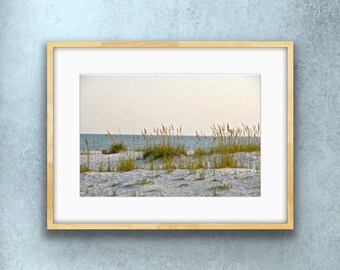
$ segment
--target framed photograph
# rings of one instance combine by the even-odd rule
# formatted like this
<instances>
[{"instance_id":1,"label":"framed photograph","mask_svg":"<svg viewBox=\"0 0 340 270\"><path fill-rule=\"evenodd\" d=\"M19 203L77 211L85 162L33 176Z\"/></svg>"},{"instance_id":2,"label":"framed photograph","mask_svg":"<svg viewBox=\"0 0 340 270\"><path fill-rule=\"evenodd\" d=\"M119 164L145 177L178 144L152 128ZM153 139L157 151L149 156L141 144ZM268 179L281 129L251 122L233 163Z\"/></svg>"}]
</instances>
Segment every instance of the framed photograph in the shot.
<instances>
[{"instance_id":1,"label":"framed photograph","mask_svg":"<svg viewBox=\"0 0 340 270\"><path fill-rule=\"evenodd\" d=\"M293 41L224 41L118 42L72 42L54 41L47 44L47 229L54 229L288 229L293 229Z\"/></svg>"}]
</instances>

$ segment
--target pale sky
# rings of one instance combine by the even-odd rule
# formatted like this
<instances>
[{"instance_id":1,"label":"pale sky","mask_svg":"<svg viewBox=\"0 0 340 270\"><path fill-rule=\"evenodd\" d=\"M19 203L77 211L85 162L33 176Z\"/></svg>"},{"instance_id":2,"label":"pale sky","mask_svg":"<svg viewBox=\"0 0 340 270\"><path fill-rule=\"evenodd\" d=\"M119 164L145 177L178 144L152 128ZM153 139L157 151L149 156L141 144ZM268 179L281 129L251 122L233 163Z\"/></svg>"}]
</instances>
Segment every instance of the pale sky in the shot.
<instances>
[{"instance_id":1,"label":"pale sky","mask_svg":"<svg viewBox=\"0 0 340 270\"><path fill-rule=\"evenodd\" d=\"M151 131L156 127L173 124L176 128L181 125L185 135L194 135L196 130L211 136L211 126L228 122L232 128L243 124L254 125L260 122L260 74L109 74L101 75L80 75L80 133L105 133L108 129L111 133L132 134L140 134L144 128Z\"/></svg>"}]
</instances>

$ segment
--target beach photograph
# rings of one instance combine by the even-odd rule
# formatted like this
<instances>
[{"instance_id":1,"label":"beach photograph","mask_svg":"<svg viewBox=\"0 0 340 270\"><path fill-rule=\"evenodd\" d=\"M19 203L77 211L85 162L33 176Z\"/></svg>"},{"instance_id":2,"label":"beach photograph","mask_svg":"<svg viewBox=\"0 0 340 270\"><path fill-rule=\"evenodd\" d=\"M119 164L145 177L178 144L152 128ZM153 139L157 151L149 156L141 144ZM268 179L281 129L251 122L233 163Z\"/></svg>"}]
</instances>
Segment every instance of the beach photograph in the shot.
<instances>
[{"instance_id":1,"label":"beach photograph","mask_svg":"<svg viewBox=\"0 0 340 270\"><path fill-rule=\"evenodd\" d=\"M261 74L80 74L80 197L257 197L261 196L261 82Z\"/></svg>"}]
</instances>

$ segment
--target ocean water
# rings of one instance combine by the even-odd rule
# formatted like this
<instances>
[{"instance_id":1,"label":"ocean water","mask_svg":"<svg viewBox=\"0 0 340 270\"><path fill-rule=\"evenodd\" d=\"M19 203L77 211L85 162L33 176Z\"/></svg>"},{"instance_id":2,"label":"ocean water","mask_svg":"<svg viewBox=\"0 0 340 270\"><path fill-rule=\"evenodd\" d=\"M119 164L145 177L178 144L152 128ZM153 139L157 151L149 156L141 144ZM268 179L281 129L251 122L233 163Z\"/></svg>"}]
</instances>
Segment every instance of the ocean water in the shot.
<instances>
[{"instance_id":1,"label":"ocean water","mask_svg":"<svg viewBox=\"0 0 340 270\"><path fill-rule=\"evenodd\" d=\"M88 138L89 143L91 151L99 151L104 149L108 149L112 142L105 134L80 134L80 149L81 151L85 149L85 138ZM184 136L180 139L175 136L170 136L170 140L176 141L179 144L185 145L186 149L190 150L194 150L199 147L208 147L213 145L213 140L212 136L201 137L197 138L196 136ZM130 150L135 150L140 149L144 147L146 143L144 137L141 135L113 135L115 142L119 142L123 141L125 146ZM146 135L146 140L153 140L157 143L161 142L161 138L158 136L154 136L153 139L150 135ZM241 136L240 140L246 142L247 138ZM259 137L254 139L260 141Z\"/></svg>"}]
</instances>

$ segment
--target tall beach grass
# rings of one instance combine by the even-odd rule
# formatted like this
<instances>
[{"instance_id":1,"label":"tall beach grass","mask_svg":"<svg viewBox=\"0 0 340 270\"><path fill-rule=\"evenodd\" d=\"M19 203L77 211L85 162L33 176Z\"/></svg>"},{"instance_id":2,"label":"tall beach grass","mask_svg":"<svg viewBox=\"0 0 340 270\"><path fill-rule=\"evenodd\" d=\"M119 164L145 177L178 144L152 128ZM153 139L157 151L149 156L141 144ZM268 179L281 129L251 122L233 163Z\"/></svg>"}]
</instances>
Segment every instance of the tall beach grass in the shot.
<instances>
[{"instance_id":1,"label":"tall beach grass","mask_svg":"<svg viewBox=\"0 0 340 270\"><path fill-rule=\"evenodd\" d=\"M211 136L207 137L204 133L196 131L196 144L194 150L188 151L185 142L184 134L181 126L178 128L172 125L166 126L163 124L150 131L143 129L141 133L142 143L138 142L139 149L130 149L142 152L142 158L150 163L145 167L151 170L160 169L155 163L158 159L163 164L161 169L171 172L177 169L187 169L192 173L199 169L241 168L245 166L242 161L235 160L233 153L242 152L255 152L261 150L260 143L260 124L252 126L242 124L242 127L231 128L228 124L223 124L225 123L211 126ZM108 165L105 169L103 164L100 164L98 171L103 172L109 172L115 169L118 171L128 171L136 169L135 161L135 157L128 152L118 159L118 163L114 168L108 159ZM123 139L115 136L108 131L106 135L110 142L110 146L106 149L102 149L102 154L114 154L127 151L128 149ZM80 171L85 172L90 171L90 161L91 147L88 138L85 136L85 147L81 153L86 156L85 161L81 164ZM93 146L97 152L98 146L93 139ZM133 140L140 140L140 137L133 135ZM214 157L208 160L204 157L214 155ZM256 171L259 172L259 165L256 165ZM188 155L193 156L188 158Z\"/></svg>"},{"instance_id":2,"label":"tall beach grass","mask_svg":"<svg viewBox=\"0 0 340 270\"><path fill-rule=\"evenodd\" d=\"M173 125L167 127L163 125L159 128L154 128L152 133L148 132L145 128L142 132L142 135L144 139L145 146L141 149L143 153L143 158L146 159L153 160L162 158L165 159L170 159L176 156L187 155L187 151L184 144L183 136L181 127L175 129Z\"/></svg>"}]
</instances>

